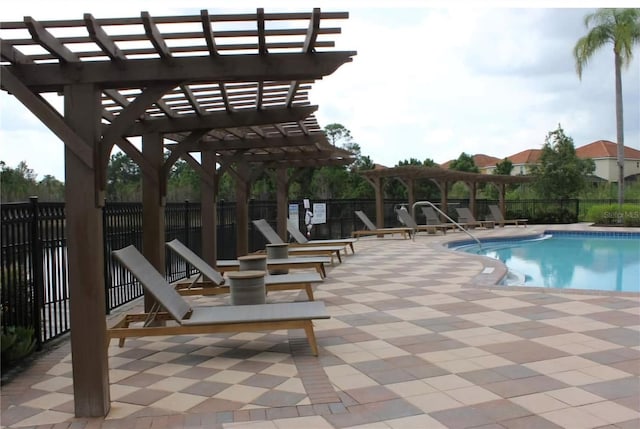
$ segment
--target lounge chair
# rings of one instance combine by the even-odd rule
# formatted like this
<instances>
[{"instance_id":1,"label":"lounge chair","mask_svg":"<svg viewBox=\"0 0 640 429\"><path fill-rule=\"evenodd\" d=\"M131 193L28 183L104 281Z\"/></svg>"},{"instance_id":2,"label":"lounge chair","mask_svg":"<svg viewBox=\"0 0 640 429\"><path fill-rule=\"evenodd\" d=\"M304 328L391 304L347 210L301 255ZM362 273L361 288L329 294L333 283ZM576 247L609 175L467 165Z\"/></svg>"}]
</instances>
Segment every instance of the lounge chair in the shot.
<instances>
[{"instance_id":1,"label":"lounge chair","mask_svg":"<svg viewBox=\"0 0 640 429\"><path fill-rule=\"evenodd\" d=\"M352 253L355 253L354 244L358 239L352 238L334 239L308 240L306 236L294 225L290 222L287 222L287 229L290 234L298 244L303 245L331 245L333 244L338 245L342 245L350 248Z\"/></svg>"},{"instance_id":2,"label":"lounge chair","mask_svg":"<svg viewBox=\"0 0 640 429\"><path fill-rule=\"evenodd\" d=\"M503 215L499 207L495 205L489 205L489 207L493 220L502 227L508 224L516 225L516 226L520 225L527 226L528 219L504 219Z\"/></svg>"},{"instance_id":3,"label":"lounge chair","mask_svg":"<svg viewBox=\"0 0 640 429\"><path fill-rule=\"evenodd\" d=\"M410 238L412 230L408 227L399 227L377 228L364 212L358 210L354 212L360 219L363 223L366 229L362 230L356 230L352 232L352 237L356 237L365 236L375 235L379 236L401 234L405 239Z\"/></svg>"},{"instance_id":4,"label":"lounge chair","mask_svg":"<svg viewBox=\"0 0 640 429\"><path fill-rule=\"evenodd\" d=\"M290 245L287 252L291 255L305 256L303 255L328 256L331 258L331 263L333 263L333 257L336 256L339 262L342 262L340 251L344 250L345 246L343 245L329 246L317 246L295 245ZM260 219L258 220L253 220L252 222L270 244L286 244L277 233L265 219Z\"/></svg>"},{"instance_id":5,"label":"lounge chair","mask_svg":"<svg viewBox=\"0 0 640 429\"><path fill-rule=\"evenodd\" d=\"M173 284L180 295L215 295L229 292L229 286L225 285L225 280L221 274L202 259L194 252L177 239L171 241L164 244L189 264L197 269L200 273L191 281L180 281ZM312 284L324 282L322 276L317 273L296 273L294 274L270 275L265 275L265 287L268 292L286 290L305 290L310 301L314 300Z\"/></svg>"},{"instance_id":6,"label":"lounge chair","mask_svg":"<svg viewBox=\"0 0 640 429\"><path fill-rule=\"evenodd\" d=\"M415 236L418 232L425 231L430 234L434 234L440 230L446 233L446 227L443 229L436 225L418 225L414 219L409 213L406 208L402 207L396 211L400 221L408 227L412 229L412 235Z\"/></svg>"},{"instance_id":7,"label":"lounge chair","mask_svg":"<svg viewBox=\"0 0 640 429\"><path fill-rule=\"evenodd\" d=\"M488 220L482 221L476 220L469 208L465 207L463 208L456 208L457 214L458 212L459 223L464 224L468 227L472 228L475 227L494 228L496 222L492 221L486 221Z\"/></svg>"},{"instance_id":8,"label":"lounge chair","mask_svg":"<svg viewBox=\"0 0 640 429\"><path fill-rule=\"evenodd\" d=\"M292 257L277 259L271 259L267 258L267 267L269 270L300 269L314 269L324 278L326 275L325 264L331 263L331 258L324 256L303 256L301 257ZM234 260L216 260L216 267L219 272L224 273L228 271L238 271L240 267L240 262L236 259Z\"/></svg>"},{"instance_id":9,"label":"lounge chair","mask_svg":"<svg viewBox=\"0 0 640 429\"><path fill-rule=\"evenodd\" d=\"M441 222L440 218L438 214L432 207L428 207L422 206L421 209L425 216L427 225L431 225L438 226L445 234L448 229L457 230L458 226L454 223L450 222ZM464 224L459 224L460 226L464 227Z\"/></svg>"},{"instance_id":10,"label":"lounge chair","mask_svg":"<svg viewBox=\"0 0 640 429\"><path fill-rule=\"evenodd\" d=\"M312 320L330 318L322 301L313 301L249 305L191 306L144 257L133 245L112 252L113 256L140 282L143 287L156 301L158 305L149 313L126 314L114 325L106 330L108 339L118 338L120 348L124 345L125 338L131 337L206 334L229 332L254 332L287 329L304 329L313 354L318 355L318 350ZM159 326L158 321L166 322L163 326Z\"/></svg>"}]
</instances>

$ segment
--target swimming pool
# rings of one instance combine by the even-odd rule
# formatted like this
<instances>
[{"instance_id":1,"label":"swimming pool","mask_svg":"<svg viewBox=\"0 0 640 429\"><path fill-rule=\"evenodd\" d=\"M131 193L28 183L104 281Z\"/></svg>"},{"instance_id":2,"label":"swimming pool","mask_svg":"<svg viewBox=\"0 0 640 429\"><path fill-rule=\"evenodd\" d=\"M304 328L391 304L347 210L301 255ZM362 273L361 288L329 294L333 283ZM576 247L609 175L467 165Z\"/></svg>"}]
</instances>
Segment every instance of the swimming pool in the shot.
<instances>
[{"instance_id":1,"label":"swimming pool","mask_svg":"<svg viewBox=\"0 0 640 429\"><path fill-rule=\"evenodd\" d=\"M521 239L494 239L482 242L481 248L474 241L449 245L453 249L490 257L502 261L510 271L503 284L558 288L632 292L640 292L640 233L613 233L545 231L543 235Z\"/></svg>"}]
</instances>

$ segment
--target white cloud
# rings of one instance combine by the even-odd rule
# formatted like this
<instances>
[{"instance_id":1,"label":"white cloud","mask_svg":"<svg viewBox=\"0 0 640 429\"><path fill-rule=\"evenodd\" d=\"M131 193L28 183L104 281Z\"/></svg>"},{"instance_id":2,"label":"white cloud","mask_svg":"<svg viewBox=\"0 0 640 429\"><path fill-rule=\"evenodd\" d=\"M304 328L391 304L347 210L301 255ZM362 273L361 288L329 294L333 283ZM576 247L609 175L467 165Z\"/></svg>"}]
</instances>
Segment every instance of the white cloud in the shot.
<instances>
[{"instance_id":1,"label":"white cloud","mask_svg":"<svg viewBox=\"0 0 640 429\"><path fill-rule=\"evenodd\" d=\"M615 140L613 57L606 49L598 53L585 71L581 81L576 75L571 51L576 41L586 33L582 20L588 9L562 9L554 1L520 2L518 8L506 8L514 2L483 2L481 8L474 3L399 0L394 2L384 1L321 2L322 10L349 11L350 19L335 22L343 33L330 38L336 41L336 50L357 50L352 63L345 64L333 74L314 84L310 94L311 102L320 106L317 115L320 124L339 123L350 129L355 140L373 161L390 166L407 158L432 159L440 163L456 157L462 152L486 154L502 158L525 149L541 147L547 134L560 123L578 146L600 139ZM11 165L23 160L41 176L51 174L63 179L63 151L61 142L10 96L0 92L0 158ZM175 15L196 14L207 5L195 0L143 2L113 0L109 2L70 2L26 1L4 11L2 20L22 19L25 14L39 19L82 18L82 13L90 11L97 17L138 16L141 10L148 10L153 15ZM640 49L637 45L635 60L623 75L626 145L640 149ZM252 12L258 6L274 12L286 10L306 11L317 5L306 1L277 1L262 5L256 2L237 1L232 8L215 9L215 13ZM583 1L560 4L570 6L599 7L598 2Z\"/></svg>"}]
</instances>

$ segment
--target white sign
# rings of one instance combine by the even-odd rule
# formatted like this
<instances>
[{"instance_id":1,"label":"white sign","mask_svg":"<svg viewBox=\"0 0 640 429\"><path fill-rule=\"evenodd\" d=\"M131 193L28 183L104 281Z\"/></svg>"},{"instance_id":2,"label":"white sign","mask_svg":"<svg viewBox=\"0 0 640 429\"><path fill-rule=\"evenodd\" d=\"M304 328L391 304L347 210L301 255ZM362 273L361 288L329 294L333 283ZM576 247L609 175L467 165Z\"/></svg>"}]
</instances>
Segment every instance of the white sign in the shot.
<instances>
[{"instance_id":1,"label":"white sign","mask_svg":"<svg viewBox=\"0 0 640 429\"><path fill-rule=\"evenodd\" d=\"M297 228L299 228L299 206L296 202L296 204L289 204L289 208L288 221Z\"/></svg>"},{"instance_id":2,"label":"white sign","mask_svg":"<svg viewBox=\"0 0 640 429\"><path fill-rule=\"evenodd\" d=\"M313 213L312 224L322 224L326 223L326 203L314 203L313 206Z\"/></svg>"},{"instance_id":3,"label":"white sign","mask_svg":"<svg viewBox=\"0 0 640 429\"><path fill-rule=\"evenodd\" d=\"M310 209L310 203L309 199L305 199L307 198L303 199L303 204L305 209Z\"/></svg>"}]
</instances>

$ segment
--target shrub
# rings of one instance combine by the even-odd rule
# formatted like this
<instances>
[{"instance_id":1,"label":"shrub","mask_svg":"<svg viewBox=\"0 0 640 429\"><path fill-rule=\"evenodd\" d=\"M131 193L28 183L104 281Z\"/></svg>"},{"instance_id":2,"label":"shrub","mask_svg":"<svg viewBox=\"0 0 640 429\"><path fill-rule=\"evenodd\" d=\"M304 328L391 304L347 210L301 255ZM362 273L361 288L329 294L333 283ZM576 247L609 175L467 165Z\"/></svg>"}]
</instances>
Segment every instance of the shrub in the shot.
<instances>
[{"instance_id":1,"label":"shrub","mask_svg":"<svg viewBox=\"0 0 640 429\"><path fill-rule=\"evenodd\" d=\"M2 364L2 373L14 366L14 364L32 353L36 345L36 341L34 337L34 330L32 327L8 326L0 336L0 349Z\"/></svg>"},{"instance_id":2,"label":"shrub","mask_svg":"<svg viewBox=\"0 0 640 429\"><path fill-rule=\"evenodd\" d=\"M577 214L565 208L559 207L551 207L538 211L529 218L529 223L534 224L564 224L575 223L579 220Z\"/></svg>"},{"instance_id":3,"label":"shrub","mask_svg":"<svg viewBox=\"0 0 640 429\"><path fill-rule=\"evenodd\" d=\"M624 204L620 206L616 204L611 204L607 205L596 205L591 207L588 211L586 216L587 220L599 224L613 225L630 226L640 226L640 208L638 205L630 204Z\"/></svg>"}]
</instances>

